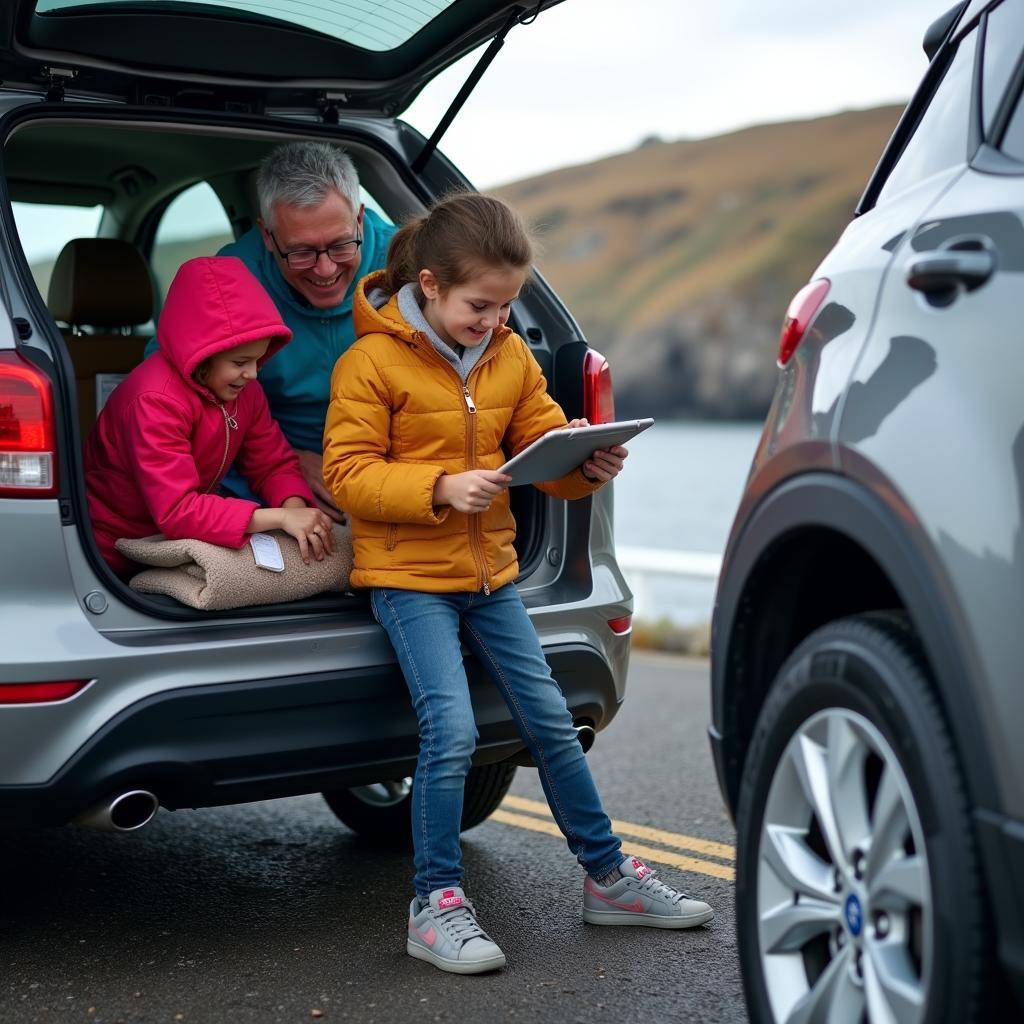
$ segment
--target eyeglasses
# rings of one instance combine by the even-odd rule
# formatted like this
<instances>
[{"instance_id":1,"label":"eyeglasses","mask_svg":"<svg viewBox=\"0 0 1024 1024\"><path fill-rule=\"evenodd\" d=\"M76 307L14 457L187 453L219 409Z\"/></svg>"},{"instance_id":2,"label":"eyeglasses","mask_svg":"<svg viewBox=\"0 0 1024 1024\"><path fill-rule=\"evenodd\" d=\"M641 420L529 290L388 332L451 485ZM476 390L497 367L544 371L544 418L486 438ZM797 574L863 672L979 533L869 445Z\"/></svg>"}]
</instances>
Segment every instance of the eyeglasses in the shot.
<instances>
[{"instance_id":1,"label":"eyeglasses","mask_svg":"<svg viewBox=\"0 0 1024 1024\"><path fill-rule=\"evenodd\" d=\"M316 265L321 254L326 253L329 259L336 264L342 264L352 262L355 258L362 243L362 237L347 241L335 243L323 249L311 248L301 248L286 252L281 250L272 231L267 231L279 256L293 269L308 269Z\"/></svg>"}]
</instances>

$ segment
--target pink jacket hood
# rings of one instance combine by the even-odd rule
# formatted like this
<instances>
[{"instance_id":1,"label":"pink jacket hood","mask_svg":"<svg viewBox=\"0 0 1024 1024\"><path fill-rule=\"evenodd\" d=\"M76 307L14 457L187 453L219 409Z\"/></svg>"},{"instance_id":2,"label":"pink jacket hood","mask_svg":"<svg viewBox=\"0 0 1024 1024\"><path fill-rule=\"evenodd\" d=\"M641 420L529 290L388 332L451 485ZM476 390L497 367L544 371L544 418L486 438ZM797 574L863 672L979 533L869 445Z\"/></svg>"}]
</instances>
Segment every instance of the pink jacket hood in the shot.
<instances>
[{"instance_id":1,"label":"pink jacket hood","mask_svg":"<svg viewBox=\"0 0 1024 1024\"><path fill-rule=\"evenodd\" d=\"M268 350L260 361L260 366L290 340L293 334L283 322L275 304L254 276L236 256L194 258L181 265L170 286L159 321L157 334L160 349L189 385L205 396L212 397L207 389L192 379L192 373L202 361L218 353L259 339L270 338Z\"/></svg>"}]
</instances>

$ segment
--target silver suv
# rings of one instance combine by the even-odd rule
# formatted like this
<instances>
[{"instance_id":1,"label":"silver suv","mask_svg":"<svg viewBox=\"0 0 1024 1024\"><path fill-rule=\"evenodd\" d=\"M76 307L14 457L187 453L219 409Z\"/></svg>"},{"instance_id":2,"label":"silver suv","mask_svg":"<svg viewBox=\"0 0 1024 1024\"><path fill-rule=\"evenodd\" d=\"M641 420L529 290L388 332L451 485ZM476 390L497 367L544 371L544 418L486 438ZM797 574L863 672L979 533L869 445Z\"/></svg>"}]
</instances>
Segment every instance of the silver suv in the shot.
<instances>
[{"instance_id":1,"label":"silver suv","mask_svg":"<svg viewBox=\"0 0 1024 1024\"><path fill-rule=\"evenodd\" d=\"M752 1021L952 1022L1020 1020L1024 983L1024 342L1024 2L979 0L955 6L926 32L927 71L875 170L850 225L789 308L780 342L778 386L730 537L716 599L712 659L712 745L722 792L737 822L737 928L747 1004Z\"/></svg>"},{"instance_id":2,"label":"silver suv","mask_svg":"<svg viewBox=\"0 0 1024 1024\"><path fill-rule=\"evenodd\" d=\"M368 205L396 221L466 182L435 145L397 117L430 77L482 42L499 40L557 0L524 7L497 0L398 5L389 16L366 20L362 4L278 4L272 17L259 2L168 5L151 0L17 0L0 6L0 509L2 644L0 648L0 824L85 822L128 831L145 823L157 808L204 807L320 791L347 825L377 837L400 837L408 831L409 782L418 749L416 721L392 651L362 595L331 594L296 603L209 614L130 590L108 572L91 535L82 476L81 445L110 384L139 361L169 279L184 258L215 250L252 226L256 215L255 168L274 145L296 138L337 140L357 162ZM611 720L623 700L632 599L613 556L611 490L569 505L523 487L514 492L522 593L585 744ZM517 304L513 322L544 369L550 388L569 416L611 414L609 370L547 285L540 279ZM481 742L467 785L465 827L483 820L499 804L524 753L510 713L478 664L468 665ZM46 231L75 233L54 268L32 257Z\"/></svg>"}]
</instances>

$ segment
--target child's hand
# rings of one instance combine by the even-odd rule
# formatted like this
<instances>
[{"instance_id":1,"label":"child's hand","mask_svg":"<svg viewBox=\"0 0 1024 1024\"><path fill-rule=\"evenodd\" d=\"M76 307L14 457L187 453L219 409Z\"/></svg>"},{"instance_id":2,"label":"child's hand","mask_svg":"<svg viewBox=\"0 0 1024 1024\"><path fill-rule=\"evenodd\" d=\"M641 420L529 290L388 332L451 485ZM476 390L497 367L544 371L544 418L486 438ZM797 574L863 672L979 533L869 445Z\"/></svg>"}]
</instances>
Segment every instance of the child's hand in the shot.
<instances>
[{"instance_id":1,"label":"child's hand","mask_svg":"<svg viewBox=\"0 0 1024 1024\"><path fill-rule=\"evenodd\" d=\"M589 460L585 461L581 467L585 476L589 479L605 482L612 480L622 470L624 461L628 454L627 448L620 446L615 446L607 450L600 449L595 451Z\"/></svg>"},{"instance_id":2,"label":"child's hand","mask_svg":"<svg viewBox=\"0 0 1024 1024\"><path fill-rule=\"evenodd\" d=\"M434 488L433 501L435 505L449 505L459 511L470 514L486 511L495 497L503 491L511 480L510 476L497 471L483 470L472 470L461 473L439 477Z\"/></svg>"},{"instance_id":3,"label":"child's hand","mask_svg":"<svg viewBox=\"0 0 1024 1024\"><path fill-rule=\"evenodd\" d=\"M300 553L304 563L309 564L310 552L317 561L322 560L325 554L329 555L333 553L333 539L331 531L331 521L326 514L316 507L286 507L278 510L281 515L280 528L296 539L299 543Z\"/></svg>"},{"instance_id":4,"label":"child's hand","mask_svg":"<svg viewBox=\"0 0 1024 1024\"><path fill-rule=\"evenodd\" d=\"M624 446L616 446L607 450L595 450L590 459L584 462L581 468L585 476L589 479L607 482L613 479L622 470L624 460L629 453ZM570 420L567 424L567 428L590 426L588 420L584 418Z\"/></svg>"}]
</instances>

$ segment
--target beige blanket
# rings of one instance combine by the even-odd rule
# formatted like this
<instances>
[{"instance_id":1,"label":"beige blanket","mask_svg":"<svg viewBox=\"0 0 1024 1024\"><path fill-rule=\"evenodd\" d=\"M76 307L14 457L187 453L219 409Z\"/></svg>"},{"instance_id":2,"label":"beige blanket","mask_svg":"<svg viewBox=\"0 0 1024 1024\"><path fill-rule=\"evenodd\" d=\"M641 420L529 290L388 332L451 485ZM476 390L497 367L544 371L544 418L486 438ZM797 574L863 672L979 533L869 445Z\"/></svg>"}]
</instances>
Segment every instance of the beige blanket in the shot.
<instances>
[{"instance_id":1,"label":"beige blanket","mask_svg":"<svg viewBox=\"0 0 1024 1024\"><path fill-rule=\"evenodd\" d=\"M167 540L160 535L138 539L118 539L116 548L128 558L157 568L146 569L133 577L129 585L138 592L168 595L187 605L204 610L224 610L247 606L292 601L330 590L346 590L353 563L351 528L335 525L333 529L334 553L318 562L311 557L308 566L302 561L297 541L282 531L270 531L281 547L285 567L282 573L257 566L249 543L237 550L194 539Z\"/></svg>"}]
</instances>

